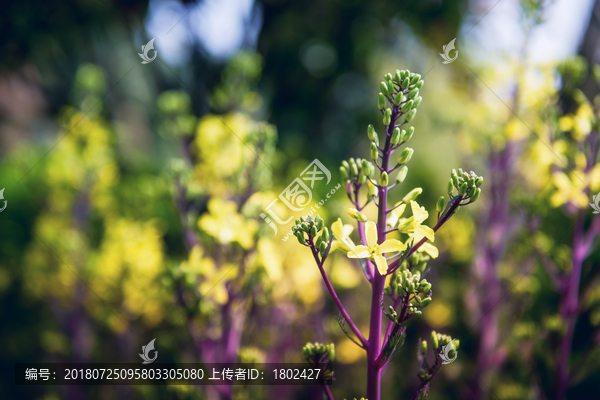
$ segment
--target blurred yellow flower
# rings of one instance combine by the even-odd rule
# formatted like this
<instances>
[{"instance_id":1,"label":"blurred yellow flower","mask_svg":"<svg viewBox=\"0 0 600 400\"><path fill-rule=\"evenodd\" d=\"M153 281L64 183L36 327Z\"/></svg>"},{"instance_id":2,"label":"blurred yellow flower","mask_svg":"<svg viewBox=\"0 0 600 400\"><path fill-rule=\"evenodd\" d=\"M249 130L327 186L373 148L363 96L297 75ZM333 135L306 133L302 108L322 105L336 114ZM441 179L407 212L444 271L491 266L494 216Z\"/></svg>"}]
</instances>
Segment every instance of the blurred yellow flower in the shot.
<instances>
[{"instance_id":1,"label":"blurred yellow flower","mask_svg":"<svg viewBox=\"0 0 600 400\"><path fill-rule=\"evenodd\" d=\"M388 268L386 257L382 254L393 252L405 251L406 247L401 241L394 239L389 239L379 245L377 242L378 240L377 227L375 223L371 221L366 221L365 228L367 246L360 245L356 247L346 255L350 258L367 258L374 260L381 275L386 275Z\"/></svg>"},{"instance_id":2,"label":"blurred yellow flower","mask_svg":"<svg viewBox=\"0 0 600 400\"><path fill-rule=\"evenodd\" d=\"M562 172L556 172L552 174L552 180L557 189L557 191L550 197L550 202L553 207L559 207L564 204L572 202L574 204L579 208L583 209L587 207L589 202L587 194L585 192L587 185L586 175L581 171L575 171L571 172L571 178Z\"/></svg>"},{"instance_id":3,"label":"blurred yellow flower","mask_svg":"<svg viewBox=\"0 0 600 400\"><path fill-rule=\"evenodd\" d=\"M237 211L238 206L235 202L226 200L219 198L212 198L208 204L209 213L202 216L199 221L198 227L216 239L219 243L226 244L237 242L246 250L250 249L254 244L254 237L258 227L258 223L254 220L245 220Z\"/></svg>"}]
</instances>

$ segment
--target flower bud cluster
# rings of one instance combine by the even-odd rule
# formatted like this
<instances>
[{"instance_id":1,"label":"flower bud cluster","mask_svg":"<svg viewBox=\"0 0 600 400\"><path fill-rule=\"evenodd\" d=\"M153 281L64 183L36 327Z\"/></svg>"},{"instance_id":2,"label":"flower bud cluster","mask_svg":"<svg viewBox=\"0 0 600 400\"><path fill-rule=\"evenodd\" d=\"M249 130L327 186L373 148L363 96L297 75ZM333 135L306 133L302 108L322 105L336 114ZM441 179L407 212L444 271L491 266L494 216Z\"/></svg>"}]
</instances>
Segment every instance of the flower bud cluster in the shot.
<instances>
[{"instance_id":1,"label":"flower bud cluster","mask_svg":"<svg viewBox=\"0 0 600 400\"><path fill-rule=\"evenodd\" d=\"M410 122L415 116L417 111L417 107L421 104L422 98L419 94L420 89L424 83L420 74L414 73L407 70L396 70L395 76L389 73L384 76L384 80L380 84L381 91L378 97L378 107L383 113L383 124L388 126L391 122L392 109L386 107L386 98L392 107L393 106L400 115L406 115L406 122Z\"/></svg>"},{"instance_id":2,"label":"flower bud cluster","mask_svg":"<svg viewBox=\"0 0 600 400\"><path fill-rule=\"evenodd\" d=\"M451 173L451 179L449 180L447 190L452 200L454 197L453 193L455 188L461 198L469 198L471 203L476 201L479 197L481 193L480 186L483 184L484 178L475 174L472 170L469 174L460 168L457 172L454 168Z\"/></svg>"},{"instance_id":3,"label":"flower bud cluster","mask_svg":"<svg viewBox=\"0 0 600 400\"><path fill-rule=\"evenodd\" d=\"M340 166L340 174L342 179L346 181L346 184L358 182L360 184L364 184L370 176L374 175L375 167L371 162L365 159L355 158L357 159L351 158L347 161L342 161L342 166ZM375 155L375 159L378 157L377 152L377 148L373 141L372 146L374 146Z\"/></svg>"},{"instance_id":4,"label":"flower bud cluster","mask_svg":"<svg viewBox=\"0 0 600 400\"><path fill-rule=\"evenodd\" d=\"M317 343L308 343L303 347L302 352L304 358L309 362L319 363L329 361L333 362L335 359L335 345L332 343L328 345Z\"/></svg>"},{"instance_id":5,"label":"flower bud cluster","mask_svg":"<svg viewBox=\"0 0 600 400\"><path fill-rule=\"evenodd\" d=\"M421 279L421 272L417 271L413 274L407 268L391 278L389 285L385 289L385 294L389 295L393 294L397 296L403 296L407 294L410 296L410 306L408 310L409 314L421 314L421 309L426 307L432 302L431 293L432 285L425 279ZM394 319L395 312L392 308L389 317L396 322L399 322Z\"/></svg>"},{"instance_id":6,"label":"flower bud cluster","mask_svg":"<svg viewBox=\"0 0 600 400\"><path fill-rule=\"evenodd\" d=\"M450 358L454 358L454 353L459 350L460 341L457 339L453 339L448 335L441 334L433 331L431 333L431 338L433 345L434 351L439 352L443 346L445 346L450 343L452 343L453 349L448 354Z\"/></svg>"},{"instance_id":7,"label":"flower bud cluster","mask_svg":"<svg viewBox=\"0 0 600 400\"><path fill-rule=\"evenodd\" d=\"M432 258L425 253L415 252L406 260L402 263L399 269L401 271L407 270L414 271L420 271L421 273L425 270L427 266L427 262Z\"/></svg>"},{"instance_id":8,"label":"flower bud cluster","mask_svg":"<svg viewBox=\"0 0 600 400\"><path fill-rule=\"evenodd\" d=\"M292 232L297 238L300 244L306 245L310 247L314 247L317 251L319 251L322 257L326 254L329 243L332 238L327 227L325 227L324 221L320 215L317 215L314 219L310 215L296 220L295 224L292 228Z\"/></svg>"}]
</instances>

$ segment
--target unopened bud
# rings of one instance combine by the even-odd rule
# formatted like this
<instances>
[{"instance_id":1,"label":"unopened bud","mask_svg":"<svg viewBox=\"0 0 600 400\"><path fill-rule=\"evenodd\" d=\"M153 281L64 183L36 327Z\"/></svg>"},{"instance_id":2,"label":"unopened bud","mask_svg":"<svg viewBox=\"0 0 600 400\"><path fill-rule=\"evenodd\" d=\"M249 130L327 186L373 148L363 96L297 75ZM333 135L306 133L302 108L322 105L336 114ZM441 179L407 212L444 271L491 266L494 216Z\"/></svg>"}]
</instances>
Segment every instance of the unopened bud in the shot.
<instances>
[{"instance_id":1,"label":"unopened bud","mask_svg":"<svg viewBox=\"0 0 600 400\"><path fill-rule=\"evenodd\" d=\"M401 108L401 111L404 113L406 113L410 111L411 110L414 103L414 101L412 100L410 100L404 104L403 105Z\"/></svg>"},{"instance_id":2,"label":"unopened bud","mask_svg":"<svg viewBox=\"0 0 600 400\"><path fill-rule=\"evenodd\" d=\"M395 96L393 101L396 106L400 105L403 100L404 95L403 94L401 90L396 96Z\"/></svg>"},{"instance_id":3,"label":"unopened bud","mask_svg":"<svg viewBox=\"0 0 600 400\"><path fill-rule=\"evenodd\" d=\"M474 196L475 193L477 189L477 187L473 185L474 186L470 186L467 192L467 196L470 197Z\"/></svg>"},{"instance_id":4,"label":"unopened bud","mask_svg":"<svg viewBox=\"0 0 600 400\"><path fill-rule=\"evenodd\" d=\"M431 333L431 338L433 345L434 350L437 350L439 346L438 338L436 333L437 332L433 331Z\"/></svg>"},{"instance_id":5,"label":"unopened bud","mask_svg":"<svg viewBox=\"0 0 600 400\"><path fill-rule=\"evenodd\" d=\"M440 196L436 204L436 209L438 212L442 212L445 208L446 204L446 200L444 196Z\"/></svg>"},{"instance_id":6,"label":"unopened bud","mask_svg":"<svg viewBox=\"0 0 600 400\"><path fill-rule=\"evenodd\" d=\"M460 344L460 340L458 339L454 339L453 344L454 346L454 350L457 351L458 351Z\"/></svg>"},{"instance_id":7,"label":"unopened bud","mask_svg":"<svg viewBox=\"0 0 600 400\"><path fill-rule=\"evenodd\" d=\"M383 118L383 124L387 126L388 125L391 123L391 112L392 112L390 108L387 108L384 113Z\"/></svg>"},{"instance_id":8,"label":"unopened bud","mask_svg":"<svg viewBox=\"0 0 600 400\"><path fill-rule=\"evenodd\" d=\"M414 99L414 102L413 107L416 108L420 105L422 101L422 97L420 96L418 96L418 97Z\"/></svg>"},{"instance_id":9,"label":"unopened bud","mask_svg":"<svg viewBox=\"0 0 600 400\"><path fill-rule=\"evenodd\" d=\"M418 96L419 92L419 89L417 88L415 88L409 92L407 96L408 99L413 99Z\"/></svg>"},{"instance_id":10,"label":"unopened bud","mask_svg":"<svg viewBox=\"0 0 600 400\"><path fill-rule=\"evenodd\" d=\"M379 93L378 98L378 107L380 110L384 109L386 104L385 99L385 97L383 93Z\"/></svg>"},{"instance_id":11,"label":"unopened bud","mask_svg":"<svg viewBox=\"0 0 600 400\"><path fill-rule=\"evenodd\" d=\"M368 177L369 176L371 175L371 171L370 164L368 161L363 159L362 161L361 170L362 174Z\"/></svg>"},{"instance_id":12,"label":"unopened bud","mask_svg":"<svg viewBox=\"0 0 600 400\"><path fill-rule=\"evenodd\" d=\"M387 187L389 180L389 178L387 172L383 171L381 175L380 176L379 185L382 187Z\"/></svg>"},{"instance_id":13,"label":"unopened bud","mask_svg":"<svg viewBox=\"0 0 600 400\"><path fill-rule=\"evenodd\" d=\"M420 89L424 84L424 81L423 80L419 80L415 85L415 87Z\"/></svg>"},{"instance_id":14,"label":"unopened bud","mask_svg":"<svg viewBox=\"0 0 600 400\"><path fill-rule=\"evenodd\" d=\"M408 131L403 131L402 140L403 143L405 143L409 141L413 136L415 131L415 129L414 127L410 127Z\"/></svg>"},{"instance_id":15,"label":"unopened bud","mask_svg":"<svg viewBox=\"0 0 600 400\"><path fill-rule=\"evenodd\" d=\"M324 227L323 230L322 235L323 239L325 242L329 242L330 236L330 235L329 231L327 227Z\"/></svg>"},{"instance_id":16,"label":"unopened bud","mask_svg":"<svg viewBox=\"0 0 600 400\"><path fill-rule=\"evenodd\" d=\"M424 355L427 353L427 343L424 339L421 343L420 350L421 354Z\"/></svg>"},{"instance_id":17,"label":"unopened bud","mask_svg":"<svg viewBox=\"0 0 600 400\"><path fill-rule=\"evenodd\" d=\"M402 83L401 85L401 89L403 90L407 89L410 83L410 79L409 78L405 78Z\"/></svg>"},{"instance_id":18,"label":"unopened bud","mask_svg":"<svg viewBox=\"0 0 600 400\"><path fill-rule=\"evenodd\" d=\"M402 202L406 203L406 204L410 203L410 201L414 200L418 197L417 196L421 194L423 190L422 188L418 187L419 188L415 188L408 193L408 194L403 197Z\"/></svg>"},{"instance_id":19,"label":"unopened bud","mask_svg":"<svg viewBox=\"0 0 600 400\"><path fill-rule=\"evenodd\" d=\"M328 353L328 359L333 362L335 359L336 354L335 351L335 347L333 343L328 346L327 355Z\"/></svg>"},{"instance_id":20,"label":"unopened bud","mask_svg":"<svg viewBox=\"0 0 600 400\"><path fill-rule=\"evenodd\" d=\"M358 175L358 168L355 162L354 163L352 159L351 165L351 169L350 171L352 176L354 176Z\"/></svg>"},{"instance_id":21,"label":"unopened bud","mask_svg":"<svg viewBox=\"0 0 600 400\"><path fill-rule=\"evenodd\" d=\"M467 182L463 182L459 189L459 195L464 196L466 194L468 187L468 186Z\"/></svg>"},{"instance_id":22,"label":"unopened bud","mask_svg":"<svg viewBox=\"0 0 600 400\"><path fill-rule=\"evenodd\" d=\"M431 297L427 297L423 299L422 299L420 304L422 308L424 308L428 306L431 303L432 299Z\"/></svg>"},{"instance_id":23,"label":"unopened bud","mask_svg":"<svg viewBox=\"0 0 600 400\"><path fill-rule=\"evenodd\" d=\"M396 127L393 132L391 139L391 144L392 146L396 146L400 140L400 128L398 127Z\"/></svg>"},{"instance_id":24,"label":"unopened bud","mask_svg":"<svg viewBox=\"0 0 600 400\"><path fill-rule=\"evenodd\" d=\"M411 79L410 83L413 84L415 84L420 80L421 76L420 74L415 74Z\"/></svg>"},{"instance_id":25,"label":"unopened bud","mask_svg":"<svg viewBox=\"0 0 600 400\"><path fill-rule=\"evenodd\" d=\"M396 73L393 78L394 82L400 84L402 80L401 71L399 70L397 70Z\"/></svg>"},{"instance_id":26,"label":"unopened bud","mask_svg":"<svg viewBox=\"0 0 600 400\"><path fill-rule=\"evenodd\" d=\"M367 131L369 139L372 141L374 140L375 134L376 133L372 124L369 124L368 127Z\"/></svg>"},{"instance_id":27,"label":"unopened bud","mask_svg":"<svg viewBox=\"0 0 600 400\"><path fill-rule=\"evenodd\" d=\"M475 182L477 187L480 187L482 184L484 180L484 178L482 177L478 177Z\"/></svg>"},{"instance_id":28,"label":"unopened bud","mask_svg":"<svg viewBox=\"0 0 600 400\"><path fill-rule=\"evenodd\" d=\"M370 153L371 159L376 160L378 159L378 150L376 145L373 141L371 144Z\"/></svg>"},{"instance_id":29,"label":"unopened bud","mask_svg":"<svg viewBox=\"0 0 600 400\"><path fill-rule=\"evenodd\" d=\"M389 95L388 87L386 83L382 81L380 84L381 90L381 92L385 95Z\"/></svg>"},{"instance_id":30,"label":"unopened bud","mask_svg":"<svg viewBox=\"0 0 600 400\"><path fill-rule=\"evenodd\" d=\"M478 201L476 200L480 197L481 191L480 187L479 189L478 187L477 190L476 190L474 195L471 197L471 201L473 202Z\"/></svg>"},{"instance_id":31,"label":"unopened bud","mask_svg":"<svg viewBox=\"0 0 600 400\"><path fill-rule=\"evenodd\" d=\"M405 163L409 162L413 155L414 151L412 148L405 148L401 153L398 159L398 164L402 165L403 164L407 164Z\"/></svg>"},{"instance_id":32,"label":"unopened bud","mask_svg":"<svg viewBox=\"0 0 600 400\"><path fill-rule=\"evenodd\" d=\"M407 114L406 121L409 122L416 116L417 110L418 109L413 109Z\"/></svg>"},{"instance_id":33,"label":"unopened bud","mask_svg":"<svg viewBox=\"0 0 600 400\"><path fill-rule=\"evenodd\" d=\"M316 237L317 235L317 228L316 226L312 226L312 228L310 230L310 234L312 237Z\"/></svg>"},{"instance_id":34,"label":"unopened bud","mask_svg":"<svg viewBox=\"0 0 600 400\"><path fill-rule=\"evenodd\" d=\"M367 177L363 174L360 174L358 179L358 183L362 185L363 184L367 181Z\"/></svg>"},{"instance_id":35,"label":"unopened bud","mask_svg":"<svg viewBox=\"0 0 600 400\"><path fill-rule=\"evenodd\" d=\"M323 240L319 245L320 252L322 256L326 253L327 247L327 242L326 244Z\"/></svg>"},{"instance_id":36,"label":"unopened bud","mask_svg":"<svg viewBox=\"0 0 600 400\"><path fill-rule=\"evenodd\" d=\"M405 179L407 175L408 171L407 165L400 168L396 181L399 183L402 183Z\"/></svg>"},{"instance_id":37,"label":"unopened bud","mask_svg":"<svg viewBox=\"0 0 600 400\"><path fill-rule=\"evenodd\" d=\"M454 180L450 179L447 186L447 191L449 194L452 193L454 186L453 181Z\"/></svg>"},{"instance_id":38,"label":"unopened bud","mask_svg":"<svg viewBox=\"0 0 600 400\"><path fill-rule=\"evenodd\" d=\"M300 231L299 230L296 234L297 237L300 244L305 244L305 240L304 233Z\"/></svg>"},{"instance_id":39,"label":"unopened bud","mask_svg":"<svg viewBox=\"0 0 600 400\"><path fill-rule=\"evenodd\" d=\"M342 161L342 166L348 170L350 169L350 167L347 161L345 160Z\"/></svg>"},{"instance_id":40,"label":"unopened bud","mask_svg":"<svg viewBox=\"0 0 600 400\"><path fill-rule=\"evenodd\" d=\"M348 172L344 166L340 166L340 173L342 180L344 180L348 178Z\"/></svg>"}]
</instances>

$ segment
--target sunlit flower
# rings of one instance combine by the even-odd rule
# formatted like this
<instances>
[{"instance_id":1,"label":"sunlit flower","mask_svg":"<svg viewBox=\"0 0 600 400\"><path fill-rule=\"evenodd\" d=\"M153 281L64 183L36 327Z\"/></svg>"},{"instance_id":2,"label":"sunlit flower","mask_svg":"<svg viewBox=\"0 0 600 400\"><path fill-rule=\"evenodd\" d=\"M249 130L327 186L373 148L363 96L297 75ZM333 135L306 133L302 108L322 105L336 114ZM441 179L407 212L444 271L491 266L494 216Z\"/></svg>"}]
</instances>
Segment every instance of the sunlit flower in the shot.
<instances>
[{"instance_id":1,"label":"sunlit flower","mask_svg":"<svg viewBox=\"0 0 600 400\"><path fill-rule=\"evenodd\" d=\"M417 252L423 252L427 253L430 257L436 259L439 255L439 251L436 246L428 242L424 242L423 245L418 248Z\"/></svg>"},{"instance_id":2,"label":"sunlit flower","mask_svg":"<svg viewBox=\"0 0 600 400\"><path fill-rule=\"evenodd\" d=\"M414 215L407 219L401 219L399 222L398 231L402 233L409 234L410 238L414 240L414 243L417 243L425 237L433 242L434 240L434 233L433 229L422 224L429 216L428 212L415 201L412 199L410 203L413 214Z\"/></svg>"},{"instance_id":3,"label":"sunlit flower","mask_svg":"<svg viewBox=\"0 0 600 400\"><path fill-rule=\"evenodd\" d=\"M367 246L359 245L347 254L349 258L367 258L374 261L381 275L386 275L388 268L386 257L382 254L393 252L405 251L406 247L401 241L394 239L389 239L381 244L377 243L378 236L377 231L377 227L375 223L371 221L367 221L365 225L365 230Z\"/></svg>"},{"instance_id":4,"label":"sunlit flower","mask_svg":"<svg viewBox=\"0 0 600 400\"><path fill-rule=\"evenodd\" d=\"M552 178L557 190L550 198L551 205L554 207L559 207L564 204L571 202L573 202L577 207L582 209L587 207L589 202L588 197L585 192L587 185L586 175L581 171L573 171L570 178L564 172L557 172L553 173Z\"/></svg>"},{"instance_id":5,"label":"sunlit flower","mask_svg":"<svg viewBox=\"0 0 600 400\"><path fill-rule=\"evenodd\" d=\"M237 205L234 201L229 201L218 198L212 198L208 204L209 213L202 216L199 221L199 227L218 241L223 244L227 244L233 242L237 242L245 249L250 249L254 244L254 237L258 228L256 220L245 220L237 211Z\"/></svg>"},{"instance_id":6,"label":"sunlit flower","mask_svg":"<svg viewBox=\"0 0 600 400\"><path fill-rule=\"evenodd\" d=\"M331 229L334 235L334 239L331 246L331 251L341 249L347 252L355 248L355 245L349 236L353 230L353 226L348 224L344 225L339 217L338 220L332 224Z\"/></svg>"}]
</instances>

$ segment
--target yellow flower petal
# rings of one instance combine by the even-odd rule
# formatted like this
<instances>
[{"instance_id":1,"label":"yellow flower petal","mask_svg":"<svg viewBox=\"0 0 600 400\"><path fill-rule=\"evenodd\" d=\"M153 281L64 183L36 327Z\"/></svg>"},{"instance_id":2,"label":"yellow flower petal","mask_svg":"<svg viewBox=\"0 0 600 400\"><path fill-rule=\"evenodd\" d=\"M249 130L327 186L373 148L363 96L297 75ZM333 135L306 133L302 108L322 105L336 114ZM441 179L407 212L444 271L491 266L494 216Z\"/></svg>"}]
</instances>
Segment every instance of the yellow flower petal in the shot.
<instances>
[{"instance_id":1,"label":"yellow flower petal","mask_svg":"<svg viewBox=\"0 0 600 400\"><path fill-rule=\"evenodd\" d=\"M356 246L353 250L348 252L347 255L350 258L366 258L370 257L370 255L369 248L365 246L359 245L360 246Z\"/></svg>"},{"instance_id":2,"label":"yellow flower petal","mask_svg":"<svg viewBox=\"0 0 600 400\"><path fill-rule=\"evenodd\" d=\"M366 236L367 246L372 247L376 245L378 241L377 228L376 224L372 221L368 221L365 228L366 232Z\"/></svg>"},{"instance_id":3,"label":"yellow flower petal","mask_svg":"<svg viewBox=\"0 0 600 400\"><path fill-rule=\"evenodd\" d=\"M340 218L338 218L338 220L333 223L331 227L331 229L333 233L336 237L338 239L342 239L344 236L344 226Z\"/></svg>"},{"instance_id":4,"label":"yellow flower petal","mask_svg":"<svg viewBox=\"0 0 600 400\"><path fill-rule=\"evenodd\" d=\"M381 255L374 255L376 265L378 270L381 275L385 275L386 274L388 269L388 265L385 257Z\"/></svg>"},{"instance_id":5,"label":"yellow flower petal","mask_svg":"<svg viewBox=\"0 0 600 400\"><path fill-rule=\"evenodd\" d=\"M433 244L426 242L418 249L418 252L423 252L427 253L430 257L436 259L439 255L439 250Z\"/></svg>"},{"instance_id":6,"label":"yellow flower petal","mask_svg":"<svg viewBox=\"0 0 600 400\"><path fill-rule=\"evenodd\" d=\"M389 239L382 243L379 247L379 253L397 252L405 250L406 248L405 244L398 240L394 239Z\"/></svg>"}]
</instances>

